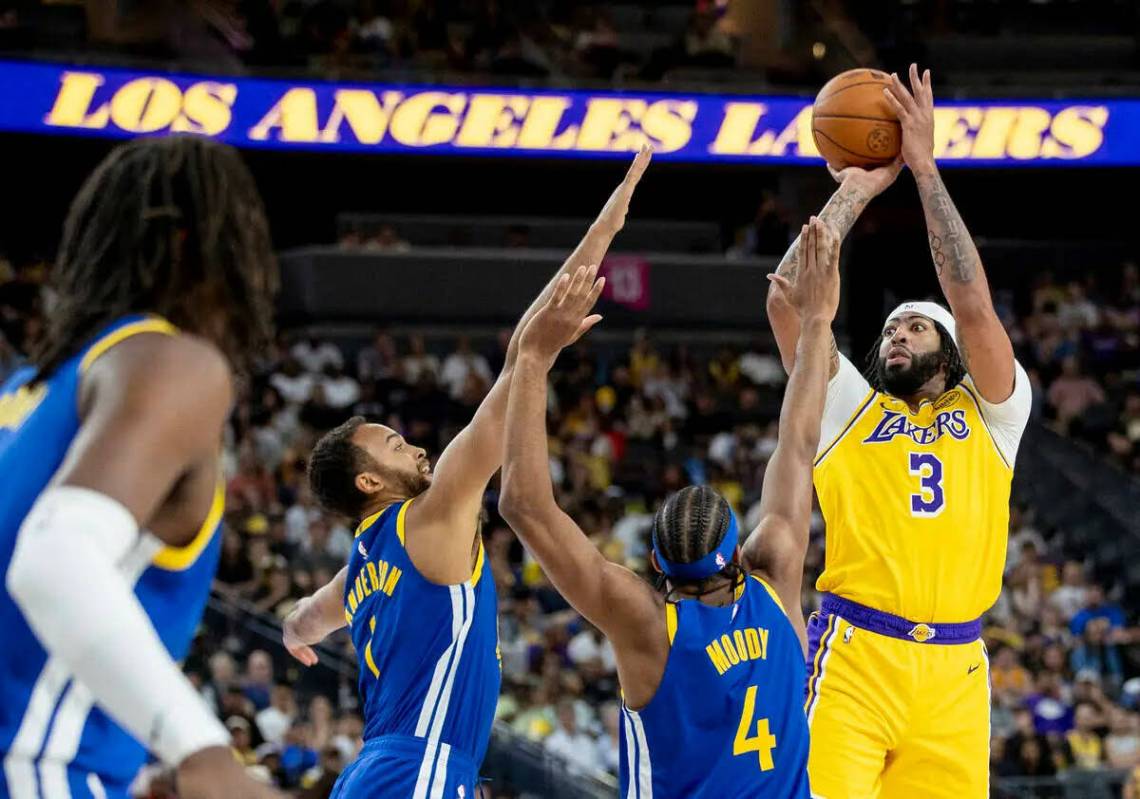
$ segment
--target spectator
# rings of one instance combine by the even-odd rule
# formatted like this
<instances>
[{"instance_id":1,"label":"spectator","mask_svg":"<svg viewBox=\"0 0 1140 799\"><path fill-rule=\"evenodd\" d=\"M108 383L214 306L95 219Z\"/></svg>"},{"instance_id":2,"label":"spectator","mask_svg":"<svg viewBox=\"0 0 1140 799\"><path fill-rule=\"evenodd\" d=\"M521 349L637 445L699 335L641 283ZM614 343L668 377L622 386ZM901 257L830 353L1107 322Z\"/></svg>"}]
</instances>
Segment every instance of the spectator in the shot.
<instances>
[{"instance_id":1,"label":"spectator","mask_svg":"<svg viewBox=\"0 0 1140 799\"><path fill-rule=\"evenodd\" d=\"M343 367L344 363L343 357L338 347L329 341L322 341L314 335L310 335L300 340L291 348L290 353L300 364L306 372L316 375L322 373L326 366L332 366Z\"/></svg>"},{"instance_id":2,"label":"spectator","mask_svg":"<svg viewBox=\"0 0 1140 799\"><path fill-rule=\"evenodd\" d=\"M1067 733L1065 739L1072 756L1072 762L1075 767L1089 770L1098 768L1103 760L1103 744L1095 729L1099 724L1099 715L1094 705L1083 703L1076 708L1075 719L1075 728Z\"/></svg>"},{"instance_id":3,"label":"spectator","mask_svg":"<svg viewBox=\"0 0 1140 799\"><path fill-rule=\"evenodd\" d=\"M440 377L440 381L453 400L460 400L469 388L469 382L473 376L482 387L481 396L490 386L493 380L486 358L472 350L469 337L461 336L457 342L456 350L444 360Z\"/></svg>"},{"instance_id":4,"label":"spectator","mask_svg":"<svg viewBox=\"0 0 1140 799\"><path fill-rule=\"evenodd\" d=\"M270 693L274 683L273 676L273 663L269 654L262 650L256 650L251 652L248 658L245 678L242 682L242 692L258 711L267 708L270 703Z\"/></svg>"},{"instance_id":5,"label":"spectator","mask_svg":"<svg viewBox=\"0 0 1140 799\"><path fill-rule=\"evenodd\" d=\"M615 702L609 702L602 707L600 714L603 730L602 734L597 741L597 752L596 759L603 769L614 776L618 776L620 765L619 733L621 717L619 705Z\"/></svg>"},{"instance_id":6,"label":"spectator","mask_svg":"<svg viewBox=\"0 0 1140 799\"><path fill-rule=\"evenodd\" d=\"M243 765L248 766L256 764L257 758L251 745L250 726L249 722L243 716L231 716L226 721L226 726L231 735L231 746L235 756Z\"/></svg>"},{"instance_id":7,"label":"spectator","mask_svg":"<svg viewBox=\"0 0 1140 799\"><path fill-rule=\"evenodd\" d=\"M1052 384L1048 391L1048 400L1056 415L1057 421L1062 430L1068 430L1072 422L1082 416L1090 407L1104 402L1106 398L1103 389L1091 378L1082 373L1080 363L1075 355L1069 355L1062 362L1062 373Z\"/></svg>"},{"instance_id":8,"label":"spectator","mask_svg":"<svg viewBox=\"0 0 1140 799\"><path fill-rule=\"evenodd\" d=\"M283 777L283 787L291 788L299 786L303 774L318 764L318 755L311 745L311 728L306 722L296 721L286 733L284 746L281 752L280 760Z\"/></svg>"},{"instance_id":9,"label":"spectator","mask_svg":"<svg viewBox=\"0 0 1140 799\"><path fill-rule=\"evenodd\" d=\"M1140 767L1140 715L1118 708L1113 708L1110 714L1110 734L1105 738L1104 746L1106 765L1113 769L1131 769Z\"/></svg>"},{"instance_id":10,"label":"spectator","mask_svg":"<svg viewBox=\"0 0 1140 799\"><path fill-rule=\"evenodd\" d=\"M255 718L256 724L264 740L268 742L279 746L283 744L285 735L297 717L297 707L294 693L291 687L284 683L278 683L272 688L270 706L258 712Z\"/></svg>"},{"instance_id":11,"label":"spectator","mask_svg":"<svg viewBox=\"0 0 1140 799\"><path fill-rule=\"evenodd\" d=\"M440 376L440 364L438 358L426 351L426 346L422 335L414 335L409 338L411 352L402 359L402 371L405 379L409 385L416 386L426 380L432 384L439 382Z\"/></svg>"},{"instance_id":12,"label":"spectator","mask_svg":"<svg viewBox=\"0 0 1140 799\"><path fill-rule=\"evenodd\" d=\"M1125 619L1123 610L1118 604L1106 601L1104 588L1099 584L1094 582L1089 585L1086 594L1086 606L1075 615L1070 622L1070 630L1074 636L1081 636L1089 622L1098 619L1106 619L1110 631L1120 630L1124 627Z\"/></svg>"},{"instance_id":13,"label":"spectator","mask_svg":"<svg viewBox=\"0 0 1140 799\"><path fill-rule=\"evenodd\" d=\"M1005 646L998 650L993 659L991 670L991 681L992 689L995 694L1008 696L1013 702L1018 702L1032 691L1033 686L1030 674L1021 664L1018 655L1011 647Z\"/></svg>"},{"instance_id":14,"label":"spectator","mask_svg":"<svg viewBox=\"0 0 1140 799\"><path fill-rule=\"evenodd\" d=\"M233 598L250 595L257 584L258 578L241 536L228 528L224 533L222 551L215 579L215 587Z\"/></svg>"},{"instance_id":15,"label":"spectator","mask_svg":"<svg viewBox=\"0 0 1140 799\"><path fill-rule=\"evenodd\" d=\"M357 356L357 377L363 383L393 380L398 377L400 365L395 343L391 335L383 330L378 330L371 343L360 350Z\"/></svg>"},{"instance_id":16,"label":"spectator","mask_svg":"<svg viewBox=\"0 0 1140 799\"><path fill-rule=\"evenodd\" d=\"M400 237L393 225L386 223L380 226L375 234L363 243L363 249L369 251L395 253L405 253L411 251L411 246L408 241Z\"/></svg>"},{"instance_id":17,"label":"spectator","mask_svg":"<svg viewBox=\"0 0 1140 799\"><path fill-rule=\"evenodd\" d=\"M1080 643L1072 652L1071 667L1074 672L1088 671L1112 686L1119 686L1123 680L1123 668L1119 652L1116 646L1108 641L1109 628L1110 623L1107 618L1099 617L1091 620L1087 623Z\"/></svg>"},{"instance_id":18,"label":"spectator","mask_svg":"<svg viewBox=\"0 0 1140 799\"><path fill-rule=\"evenodd\" d=\"M569 771L580 774L599 770L601 766L597 757L597 743L588 735L579 729L574 705L572 701L564 700L557 705L557 725L553 732L545 739L544 744L547 751L565 760Z\"/></svg>"},{"instance_id":19,"label":"spectator","mask_svg":"<svg viewBox=\"0 0 1140 799\"><path fill-rule=\"evenodd\" d=\"M270 377L269 381L272 386L287 402L299 406L309 401L312 392L316 382L315 378L312 374L305 372L299 360L291 355L284 360L279 370Z\"/></svg>"},{"instance_id":20,"label":"spectator","mask_svg":"<svg viewBox=\"0 0 1140 799\"><path fill-rule=\"evenodd\" d=\"M1054 591L1050 598L1050 603L1059 611L1066 622L1070 622L1073 618L1087 603L1087 590L1083 566L1075 561L1069 561L1064 564L1063 573L1063 584Z\"/></svg>"}]
</instances>

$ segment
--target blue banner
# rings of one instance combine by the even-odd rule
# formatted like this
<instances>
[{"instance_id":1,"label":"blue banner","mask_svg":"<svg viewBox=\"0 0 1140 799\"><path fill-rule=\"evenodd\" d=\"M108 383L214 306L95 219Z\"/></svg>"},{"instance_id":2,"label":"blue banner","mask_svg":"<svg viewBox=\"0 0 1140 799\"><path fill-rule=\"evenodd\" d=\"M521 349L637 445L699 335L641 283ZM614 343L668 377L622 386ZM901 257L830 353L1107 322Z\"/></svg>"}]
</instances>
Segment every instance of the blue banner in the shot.
<instances>
[{"instance_id":1,"label":"blue banner","mask_svg":"<svg viewBox=\"0 0 1140 799\"><path fill-rule=\"evenodd\" d=\"M747 162L766 164L819 164L810 129L811 103L802 97L653 93L473 89L464 87L273 80L247 77L222 77L0 61L0 131L120 137L190 131L243 147L387 153L427 153L488 156L603 157L629 153L648 140L663 158L680 161ZM936 109L935 154L943 164L987 166L1140 165L1140 99L1096 101L984 101L940 103Z\"/></svg>"}]
</instances>

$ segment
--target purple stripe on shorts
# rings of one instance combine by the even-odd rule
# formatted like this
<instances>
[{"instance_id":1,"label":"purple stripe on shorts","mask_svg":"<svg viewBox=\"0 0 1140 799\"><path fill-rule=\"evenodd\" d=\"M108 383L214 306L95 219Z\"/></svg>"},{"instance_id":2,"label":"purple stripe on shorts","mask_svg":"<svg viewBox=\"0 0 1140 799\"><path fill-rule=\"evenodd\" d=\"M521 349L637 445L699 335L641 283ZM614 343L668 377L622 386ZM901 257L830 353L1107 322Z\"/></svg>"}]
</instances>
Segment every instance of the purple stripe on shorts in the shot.
<instances>
[{"instance_id":1,"label":"purple stripe on shorts","mask_svg":"<svg viewBox=\"0 0 1140 799\"><path fill-rule=\"evenodd\" d=\"M978 640L981 636L981 619L963 623L946 624L931 622L915 622L847 600L832 594L823 594L821 606L821 616L837 615L853 625L885 636L922 643L952 645L968 643Z\"/></svg>"}]
</instances>

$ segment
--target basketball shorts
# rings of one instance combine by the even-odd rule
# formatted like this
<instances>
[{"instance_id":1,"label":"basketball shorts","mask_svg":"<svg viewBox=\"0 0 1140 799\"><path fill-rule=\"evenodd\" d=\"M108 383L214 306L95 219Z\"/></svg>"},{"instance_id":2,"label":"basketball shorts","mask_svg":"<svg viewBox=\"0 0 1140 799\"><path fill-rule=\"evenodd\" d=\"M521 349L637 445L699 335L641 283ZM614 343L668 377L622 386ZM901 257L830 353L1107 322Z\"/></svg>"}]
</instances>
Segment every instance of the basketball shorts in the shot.
<instances>
[{"instance_id":1,"label":"basketball shorts","mask_svg":"<svg viewBox=\"0 0 1140 799\"><path fill-rule=\"evenodd\" d=\"M989 795L990 698L988 657L980 637L980 622L944 625L916 623L825 594L821 611L809 620L808 680L805 705L811 736L809 774L813 799L986 799Z\"/></svg>"},{"instance_id":2,"label":"basketball shorts","mask_svg":"<svg viewBox=\"0 0 1140 799\"><path fill-rule=\"evenodd\" d=\"M443 743L429 746L425 739L403 736L385 736L366 742L359 756L344 770L334 787L329 799L474 799L478 775L476 766L469 756Z\"/></svg>"}]
</instances>

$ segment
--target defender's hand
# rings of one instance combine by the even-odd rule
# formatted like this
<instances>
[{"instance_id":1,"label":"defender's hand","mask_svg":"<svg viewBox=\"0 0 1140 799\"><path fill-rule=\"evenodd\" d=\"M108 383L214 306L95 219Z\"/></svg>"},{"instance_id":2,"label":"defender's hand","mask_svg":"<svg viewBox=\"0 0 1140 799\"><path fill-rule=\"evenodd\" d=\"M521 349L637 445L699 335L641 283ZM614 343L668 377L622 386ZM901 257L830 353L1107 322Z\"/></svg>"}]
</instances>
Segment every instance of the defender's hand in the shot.
<instances>
[{"instance_id":1,"label":"defender's hand","mask_svg":"<svg viewBox=\"0 0 1140 799\"><path fill-rule=\"evenodd\" d=\"M299 634L298 621L305 604L312 599L306 598L299 601L289 613L283 623L283 645L292 656L306 666L312 666L318 662L318 658L311 646L318 641L307 641Z\"/></svg>"},{"instance_id":2,"label":"defender's hand","mask_svg":"<svg viewBox=\"0 0 1140 799\"><path fill-rule=\"evenodd\" d=\"M589 314L601 294L606 279L597 277L598 265L579 267L571 279L570 274L563 274L549 300L533 317L523 332L520 346L522 351L538 355L552 362L560 350L576 341L603 318L600 314Z\"/></svg>"},{"instance_id":3,"label":"defender's hand","mask_svg":"<svg viewBox=\"0 0 1140 799\"><path fill-rule=\"evenodd\" d=\"M898 116L902 132L901 155L912 171L920 171L934 166L934 104L931 86L931 73L927 68L920 79L917 65L911 64L909 71L910 91L895 73L891 75L891 85L884 89L884 94Z\"/></svg>"},{"instance_id":4,"label":"defender's hand","mask_svg":"<svg viewBox=\"0 0 1140 799\"><path fill-rule=\"evenodd\" d=\"M802 266L792 283L782 275L769 274L768 279L779 286L787 300L796 310L803 320L818 318L833 320L838 308L840 291L839 266L839 237L826 223L813 216L807 225L803 226L800 237Z\"/></svg>"},{"instance_id":5,"label":"defender's hand","mask_svg":"<svg viewBox=\"0 0 1140 799\"><path fill-rule=\"evenodd\" d=\"M651 160L653 152L652 146L646 144L639 150L622 181L610 197L594 223L612 235L616 235L624 225L632 195Z\"/></svg>"}]
</instances>

